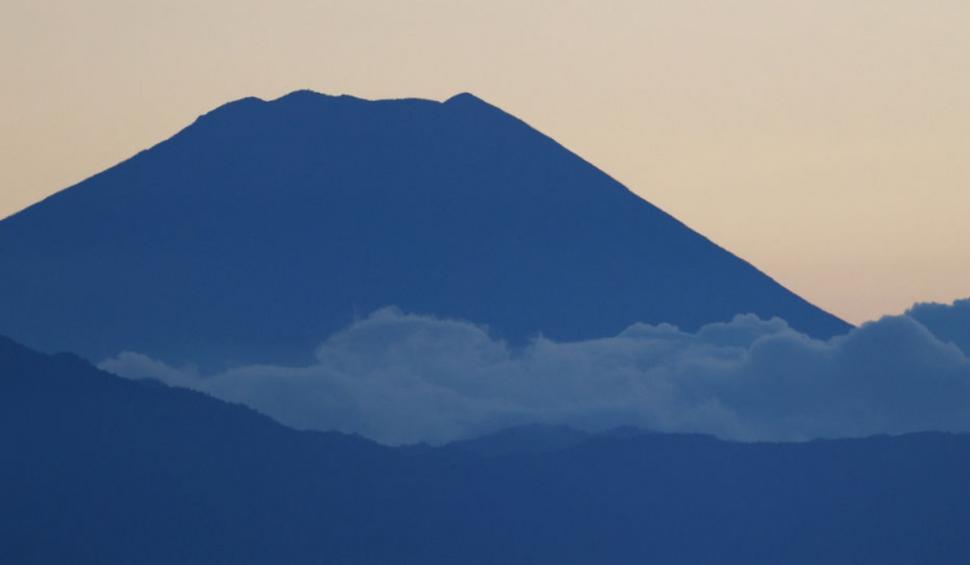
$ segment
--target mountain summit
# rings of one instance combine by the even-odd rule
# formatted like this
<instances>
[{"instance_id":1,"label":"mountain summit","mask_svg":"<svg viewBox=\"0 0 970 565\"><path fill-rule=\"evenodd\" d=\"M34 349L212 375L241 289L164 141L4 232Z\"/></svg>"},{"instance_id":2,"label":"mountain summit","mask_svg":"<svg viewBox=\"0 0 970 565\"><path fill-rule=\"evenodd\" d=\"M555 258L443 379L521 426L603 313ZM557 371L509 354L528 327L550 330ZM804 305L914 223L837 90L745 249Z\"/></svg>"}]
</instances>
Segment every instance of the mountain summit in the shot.
<instances>
[{"instance_id":1,"label":"mountain summit","mask_svg":"<svg viewBox=\"0 0 970 565\"><path fill-rule=\"evenodd\" d=\"M371 101L299 90L271 102L249 97L217 108L168 140L0 222L0 331L41 350L70 350L96 360L128 348L174 362L224 363L301 360L322 339L359 316L384 306L487 324L494 334L517 343L540 334L563 341L614 334L633 322L668 322L689 330L742 313L782 317L798 330L823 339L846 330L848 325L796 296L747 263L704 238L527 124L468 93L442 102L414 99Z\"/></svg>"}]
</instances>

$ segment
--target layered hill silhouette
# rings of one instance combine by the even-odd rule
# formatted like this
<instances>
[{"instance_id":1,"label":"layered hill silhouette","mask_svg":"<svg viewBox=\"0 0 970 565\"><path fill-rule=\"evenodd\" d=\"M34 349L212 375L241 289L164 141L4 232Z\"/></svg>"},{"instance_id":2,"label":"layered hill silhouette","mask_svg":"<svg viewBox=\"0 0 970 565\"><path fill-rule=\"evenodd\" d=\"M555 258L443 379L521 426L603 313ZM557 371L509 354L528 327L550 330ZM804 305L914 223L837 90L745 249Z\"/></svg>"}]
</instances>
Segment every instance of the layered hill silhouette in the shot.
<instances>
[{"instance_id":1,"label":"layered hill silhouette","mask_svg":"<svg viewBox=\"0 0 970 565\"><path fill-rule=\"evenodd\" d=\"M668 322L689 330L742 313L782 317L798 330L824 338L848 329L845 323L799 298L747 263L709 241L525 123L466 93L441 102L414 99L374 101L302 91L268 102L250 97L218 108L168 140L0 222L0 332L45 351L73 351L95 361L127 348L169 361L209 364L301 360L329 333L378 308L393 304L408 311L486 323L495 335L517 343L539 334L565 341L612 335L634 322Z\"/></svg>"},{"instance_id":2,"label":"layered hill silhouette","mask_svg":"<svg viewBox=\"0 0 970 565\"><path fill-rule=\"evenodd\" d=\"M293 431L243 407L148 381L129 381L99 371L72 355L42 355L0 338L0 555L8 563L132 564L304 563L363 564L623 564L634 563L857 564L965 563L970 547L965 525L970 521L970 436L936 433L790 444L739 444L702 436L650 434L625 429L605 434L582 434L563 429L523 428L445 447L390 448L341 434Z\"/></svg>"}]
</instances>

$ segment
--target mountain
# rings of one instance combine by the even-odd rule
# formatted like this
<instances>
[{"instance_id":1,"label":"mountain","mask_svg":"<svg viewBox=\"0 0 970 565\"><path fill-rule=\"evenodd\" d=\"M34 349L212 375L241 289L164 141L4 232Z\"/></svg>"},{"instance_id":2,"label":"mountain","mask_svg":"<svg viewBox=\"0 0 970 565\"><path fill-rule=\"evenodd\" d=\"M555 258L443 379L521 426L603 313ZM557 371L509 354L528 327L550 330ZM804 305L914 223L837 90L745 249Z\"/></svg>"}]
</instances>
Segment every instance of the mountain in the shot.
<instances>
[{"instance_id":1,"label":"mountain","mask_svg":"<svg viewBox=\"0 0 970 565\"><path fill-rule=\"evenodd\" d=\"M581 431L565 426L531 424L509 428L479 437L453 442L449 446L465 451L486 456L509 455L513 454L553 452L576 446L586 442L591 436L590 432Z\"/></svg>"},{"instance_id":2,"label":"mountain","mask_svg":"<svg viewBox=\"0 0 970 565\"><path fill-rule=\"evenodd\" d=\"M932 433L788 444L726 442L703 436L620 431L584 437L561 430L523 429L493 436L477 445L394 449L341 434L293 431L243 407L148 381L129 381L100 372L73 355L42 355L0 338L0 555L8 563L139 564L436 564L741 563L750 564L963 564L970 553L970 483L970 436Z\"/></svg>"},{"instance_id":3,"label":"mountain","mask_svg":"<svg viewBox=\"0 0 970 565\"><path fill-rule=\"evenodd\" d=\"M518 343L538 334L563 341L614 335L633 322L668 322L688 330L742 313L782 317L798 330L822 338L846 331L849 325L802 300L751 266L701 236L525 123L466 93L441 102L414 99L374 101L300 91L269 102L249 97L213 110L170 139L0 222L0 332L43 351L72 351L96 361L129 349L174 363L228 364L303 361L325 336L376 309L392 304L411 312L463 319L487 325L496 336Z\"/></svg>"}]
</instances>

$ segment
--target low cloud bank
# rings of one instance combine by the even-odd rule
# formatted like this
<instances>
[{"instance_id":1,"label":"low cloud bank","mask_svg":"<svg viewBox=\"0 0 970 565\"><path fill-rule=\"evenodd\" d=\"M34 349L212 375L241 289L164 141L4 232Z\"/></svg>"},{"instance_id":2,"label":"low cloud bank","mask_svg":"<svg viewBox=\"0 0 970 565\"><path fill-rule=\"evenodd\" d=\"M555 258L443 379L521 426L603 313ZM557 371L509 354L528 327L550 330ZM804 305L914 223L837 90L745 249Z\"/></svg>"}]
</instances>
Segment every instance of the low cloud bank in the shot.
<instances>
[{"instance_id":1,"label":"low cloud bank","mask_svg":"<svg viewBox=\"0 0 970 565\"><path fill-rule=\"evenodd\" d=\"M924 325L941 340L954 343L970 356L970 298L955 301L952 305L936 303L919 303L907 310L906 315L917 320Z\"/></svg>"},{"instance_id":2,"label":"low cloud bank","mask_svg":"<svg viewBox=\"0 0 970 565\"><path fill-rule=\"evenodd\" d=\"M962 349L935 336L913 316L887 317L827 341L814 340L791 329L784 321L746 315L687 334L670 325L635 324L614 337L565 344L540 338L524 348L514 350L472 323L404 313L387 307L331 336L316 350L316 363L306 367L245 366L208 376L170 366L137 353L125 352L100 364L101 369L129 378L154 378L174 386L186 387L250 406L293 428L350 431L389 444L420 442L441 443L524 423L564 424L592 431L628 424L660 431L699 432L740 440L797 440L930 430L970 431L970 360ZM961 317L965 328L970 326L970 307L952 315Z\"/></svg>"}]
</instances>

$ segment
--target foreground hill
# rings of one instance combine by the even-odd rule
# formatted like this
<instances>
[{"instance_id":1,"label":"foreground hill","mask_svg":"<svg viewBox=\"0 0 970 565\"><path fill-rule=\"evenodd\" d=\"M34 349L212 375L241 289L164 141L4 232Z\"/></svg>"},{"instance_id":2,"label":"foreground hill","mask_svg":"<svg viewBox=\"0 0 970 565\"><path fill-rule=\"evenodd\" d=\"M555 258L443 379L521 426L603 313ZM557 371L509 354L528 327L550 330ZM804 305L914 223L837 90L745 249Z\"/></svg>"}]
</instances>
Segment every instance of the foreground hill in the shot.
<instances>
[{"instance_id":1,"label":"foreground hill","mask_svg":"<svg viewBox=\"0 0 970 565\"><path fill-rule=\"evenodd\" d=\"M0 223L0 332L44 351L69 350L96 361L127 349L176 363L233 364L301 359L331 332L380 307L395 305L406 311L464 319L488 325L497 336L517 342L540 333L562 341L613 335L634 322L669 322L688 330L741 313L784 317L794 328L820 338L846 331L848 325L808 303L631 192L599 170L525 124L467 93L442 103L423 100L368 101L299 91L272 102L249 98L218 108L170 139Z\"/></svg>"},{"instance_id":2,"label":"foreground hill","mask_svg":"<svg viewBox=\"0 0 970 565\"><path fill-rule=\"evenodd\" d=\"M839 564L966 563L970 547L965 525L970 522L970 436L932 433L796 444L738 444L700 436L637 433L633 429L588 436L559 429L522 428L477 441L439 448L391 449L345 435L291 431L249 410L188 391L112 377L69 355L45 356L0 339L0 555L8 563L187 564L307 563L388 564L650 563Z\"/></svg>"}]
</instances>

